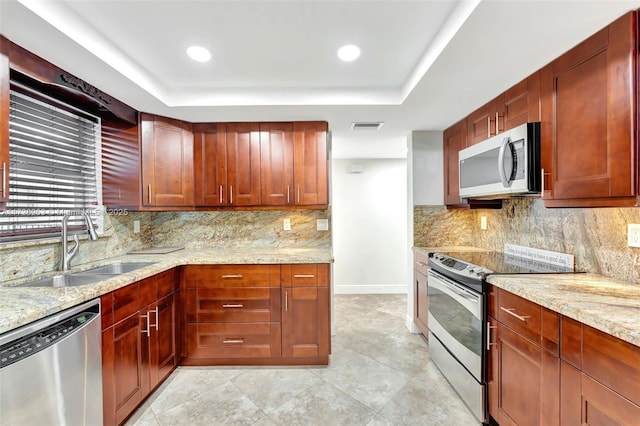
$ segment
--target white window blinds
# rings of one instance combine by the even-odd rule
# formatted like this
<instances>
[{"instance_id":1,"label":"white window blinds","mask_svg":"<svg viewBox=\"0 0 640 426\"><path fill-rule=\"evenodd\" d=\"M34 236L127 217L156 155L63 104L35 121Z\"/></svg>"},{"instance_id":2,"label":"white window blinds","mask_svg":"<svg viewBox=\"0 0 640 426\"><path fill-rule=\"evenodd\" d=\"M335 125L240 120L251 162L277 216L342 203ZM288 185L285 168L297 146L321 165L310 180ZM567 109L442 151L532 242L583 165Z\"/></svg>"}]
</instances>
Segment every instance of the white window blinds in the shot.
<instances>
[{"instance_id":1,"label":"white window blinds","mask_svg":"<svg viewBox=\"0 0 640 426\"><path fill-rule=\"evenodd\" d=\"M0 241L40 238L59 235L62 216L67 212L88 211L101 232L101 205L100 174L100 124L98 119L75 114L54 105L55 101L45 102L11 90L10 97L10 117L9 124L10 134L9 151L10 155L9 200L6 211L0 212ZM84 226L81 217L75 216L69 219L69 228L82 230Z\"/></svg>"}]
</instances>

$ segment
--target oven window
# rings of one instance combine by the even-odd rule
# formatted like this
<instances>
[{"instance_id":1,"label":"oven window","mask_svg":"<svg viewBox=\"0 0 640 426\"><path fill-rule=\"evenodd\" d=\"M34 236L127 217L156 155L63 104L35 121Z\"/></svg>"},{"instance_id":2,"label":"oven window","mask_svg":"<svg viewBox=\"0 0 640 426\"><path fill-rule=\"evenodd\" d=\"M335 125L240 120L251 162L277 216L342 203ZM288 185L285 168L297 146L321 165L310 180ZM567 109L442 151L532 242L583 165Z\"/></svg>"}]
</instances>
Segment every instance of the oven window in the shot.
<instances>
[{"instance_id":1,"label":"oven window","mask_svg":"<svg viewBox=\"0 0 640 426\"><path fill-rule=\"evenodd\" d=\"M481 356L482 348L482 329L481 321L471 312L458 302L452 297L436 288L428 286L429 304L429 311L436 320L453 338L466 347L476 355Z\"/></svg>"}]
</instances>

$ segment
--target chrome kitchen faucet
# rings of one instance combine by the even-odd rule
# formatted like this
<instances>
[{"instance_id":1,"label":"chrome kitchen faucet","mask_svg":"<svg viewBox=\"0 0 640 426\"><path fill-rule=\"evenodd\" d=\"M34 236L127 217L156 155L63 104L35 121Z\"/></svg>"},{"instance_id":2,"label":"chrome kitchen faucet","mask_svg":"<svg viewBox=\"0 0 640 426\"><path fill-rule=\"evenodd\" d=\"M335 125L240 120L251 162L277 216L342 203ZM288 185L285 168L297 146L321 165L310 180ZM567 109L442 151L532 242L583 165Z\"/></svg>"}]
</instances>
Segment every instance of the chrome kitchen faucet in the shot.
<instances>
[{"instance_id":1,"label":"chrome kitchen faucet","mask_svg":"<svg viewBox=\"0 0 640 426\"><path fill-rule=\"evenodd\" d=\"M69 217L77 215L71 212L66 212L63 217L61 226L62 230L61 232L62 237L61 267L62 271L68 271L70 268L70 260L76 255L79 248L78 234L72 236L75 243L71 250L68 249L68 221ZM93 223L87 212L81 210L80 215L83 217L87 227L87 231L90 240L94 241L98 239L97 233Z\"/></svg>"}]
</instances>

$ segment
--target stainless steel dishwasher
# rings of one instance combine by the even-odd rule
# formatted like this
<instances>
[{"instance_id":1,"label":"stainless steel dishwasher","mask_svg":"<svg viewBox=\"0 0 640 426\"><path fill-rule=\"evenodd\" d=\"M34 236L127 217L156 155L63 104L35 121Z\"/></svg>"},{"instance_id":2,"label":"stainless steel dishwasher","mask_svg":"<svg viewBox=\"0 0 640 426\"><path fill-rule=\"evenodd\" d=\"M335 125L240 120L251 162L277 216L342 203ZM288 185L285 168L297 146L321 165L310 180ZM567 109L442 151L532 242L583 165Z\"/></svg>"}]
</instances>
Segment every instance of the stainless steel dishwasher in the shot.
<instances>
[{"instance_id":1,"label":"stainless steel dishwasher","mask_svg":"<svg viewBox=\"0 0 640 426\"><path fill-rule=\"evenodd\" d=\"M11 425L64 425L68 426L85 425L89 426L102 425L102 383L100 299L95 299L4 334L0 335L0 424L4 426Z\"/></svg>"}]
</instances>

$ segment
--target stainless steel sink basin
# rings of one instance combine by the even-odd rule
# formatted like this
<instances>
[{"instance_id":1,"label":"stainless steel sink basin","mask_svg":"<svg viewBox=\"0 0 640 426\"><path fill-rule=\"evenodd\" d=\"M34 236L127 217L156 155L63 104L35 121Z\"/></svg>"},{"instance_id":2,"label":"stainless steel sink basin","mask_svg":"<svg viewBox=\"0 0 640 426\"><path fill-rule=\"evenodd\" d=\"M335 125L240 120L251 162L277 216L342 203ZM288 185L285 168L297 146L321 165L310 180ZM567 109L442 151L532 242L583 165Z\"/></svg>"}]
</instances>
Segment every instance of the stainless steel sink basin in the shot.
<instances>
[{"instance_id":1,"label":"stainless steel sink basin","mask_svg":"<svg viewBox=\"0 0 640 426\"><path fill-rule=\"evenodd\" d=\"M77 274L57 275L21 285L24 287L72 287L95 283L109 278L103 274L75 273Z\"/></svg>"},{"instance_id":2,"label":"stainless steel sink basin","mask_svg":"<svg viewBox=\"0 0 640 426\"><path fill-rule=\"evenodd\" d=\"M83 273L96 274L105 274L114 275L126 273L154 264L156 262L132 262L122 263L114 263L100 267L91 269Z\"/></svg>"}]
</instances>

